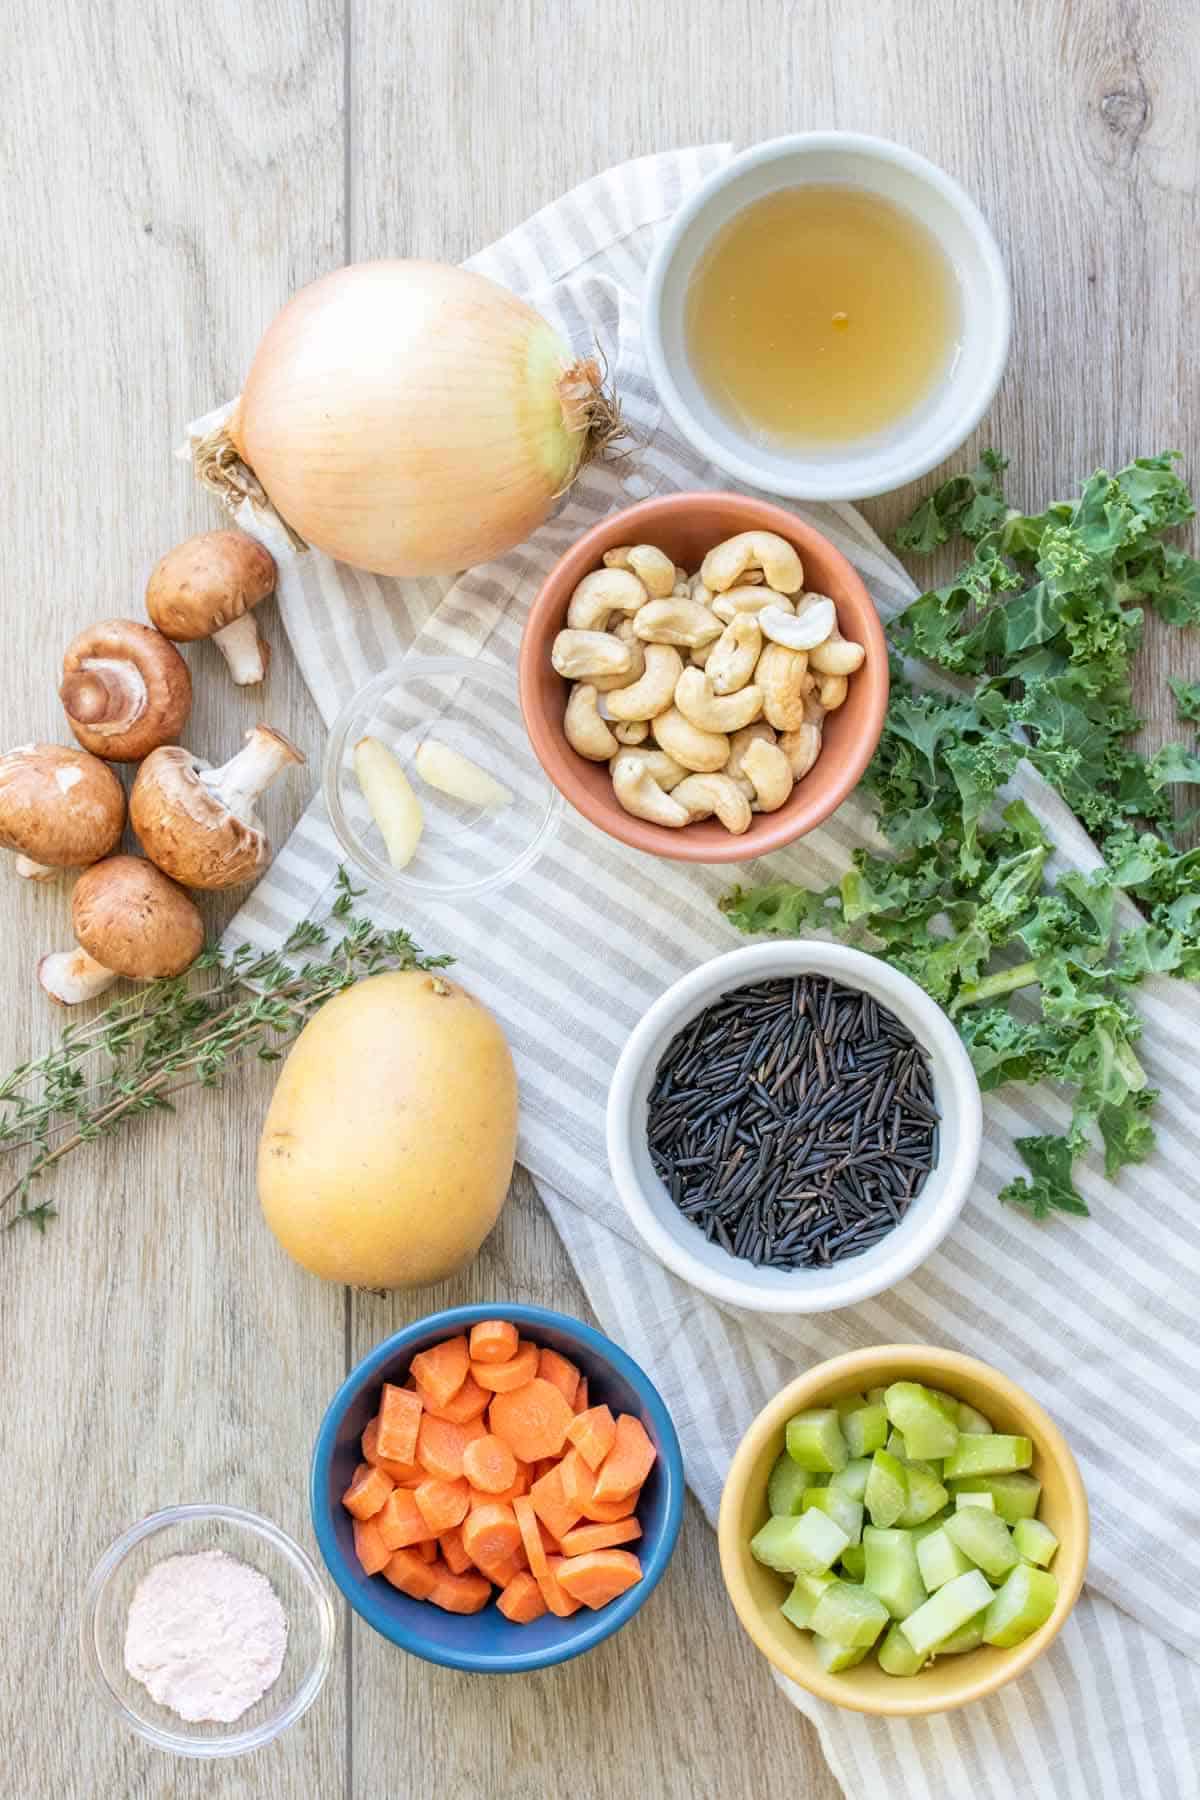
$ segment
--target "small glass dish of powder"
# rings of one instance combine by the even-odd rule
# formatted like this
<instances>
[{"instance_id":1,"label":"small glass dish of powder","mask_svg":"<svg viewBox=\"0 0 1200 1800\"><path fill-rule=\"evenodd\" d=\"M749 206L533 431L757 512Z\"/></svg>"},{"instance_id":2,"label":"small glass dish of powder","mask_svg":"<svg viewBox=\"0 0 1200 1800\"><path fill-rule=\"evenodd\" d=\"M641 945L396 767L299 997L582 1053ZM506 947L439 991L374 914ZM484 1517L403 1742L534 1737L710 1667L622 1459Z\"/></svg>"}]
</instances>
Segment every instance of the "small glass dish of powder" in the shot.
<instances>
[{"instance_id":1,"label":"small glass dish of powder","mask_svg":"<svg viewBox=\"0 0 1200 1800\"><path fill-rule=\"evenodd\" d=\"M91 1575L84 1596L82 1626L83 1658L107 1706L133 1730L157 1747L190 1757L221 1757L246 1753L272 1740L303 1714L316 1698L331 1665L336 1629L334 1611L324 1581L304 1551L269 1520L234 1507L191 1505L168 1508L136 1524L110 1547Z\"/></svg>"}]
</instances>

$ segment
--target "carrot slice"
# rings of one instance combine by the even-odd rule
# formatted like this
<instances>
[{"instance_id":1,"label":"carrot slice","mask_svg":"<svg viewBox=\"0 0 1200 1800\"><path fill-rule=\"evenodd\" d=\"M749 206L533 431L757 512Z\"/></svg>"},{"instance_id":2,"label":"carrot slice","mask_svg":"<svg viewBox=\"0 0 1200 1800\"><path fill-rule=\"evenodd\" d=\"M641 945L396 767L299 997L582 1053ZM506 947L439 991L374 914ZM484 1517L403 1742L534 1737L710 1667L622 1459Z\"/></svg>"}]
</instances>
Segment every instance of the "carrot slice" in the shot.
<instances>
[{"instance_id":1,"label":"carrot slice","mask_svg":"<svg viewBox=\"0 0 1200 1800\"><path fill-rule=\"evenodd\" d=\"M481 1575L468 1572L457 1576L445 1569L438 1577L428 1597L432 1603L449 1612L467 1614L476 1613L486 1606L492 1594L492 1584Z\"/></svg>"},{"instance_id":2,"label":"carrot slice","mask_svg":"<svg viewBox=\"0 0 1200 1800\"><path fill-rule=\"evenodd\" d=\"M438 1543L442 1556L452 1573L459 1574L466 1572L473 1566L470 1558L463 1545L460 1527L456 1526L439 1535Z\"/></svg>"},{"instance_id":3,"label":"carrot slice","mask_svg":"<svg viewBox=\"0 0 1200 1800\"><path fill-rule=\"evenodd\" d=\"M419 1397L392 1383L385 1383L382 1389L377 1436L377 1447L380 1457L403 1463L413 1463L422 1409Z\"/></svg>"},{"instance_id":4,"label":"carrot slice","mask_svg":"<svg viewBox=\"0 0 1200 1800\"><path fill-rule=\"evenodd\" d=\"M656 1459L656 1451L641 1422L629 1414L622 1414L617 1418L614 1443L598 1474L595 1487L595 1500L602 1502L616 1500L640 1488Z\"/></svg>"},{"instance_id":5,"label":"carrot slice","mask_svg":"<svg viewBox=\"0 0 1200 1800\"><path fill-rule=\"evenodd\" d=\"M491 1431L506 1442L516 1456L528 1462L561 1454L572 1415L570 1408L559 1387L539 1376L514 1390L496 1394L491 1403L488 1416Z\"/></svg>"},{"instance_id":6,"label":"carrot slice","mask_svg":"<svg viewBox=\"0 0 1200 1800\"><path fill-rule=\"evenodd\" d=\"M569 1408L573 1408L575 1397L581 1378L580 1370L566 1358L552 1348L544 1347L540 1350L537 1374L540 1378L551 1383L561 1392Z\"/></svg>"},{"instance_id":7,"label":"carrot slice","mask_svg":"<svg viewBox=\"0 0 1200 1800\"><path fill-rule=\"evenodd\" d=\"M563 1493L567 1503L572 1506L581 1514L593 1497L596 1478L576 1449L571 1449L560 1461L559 1470Z\"/></svg>"},{"instance_id":8,"label":"carrot slice","mask_svg":"<svg viewBox=\"0 0 1200 1800\"><path fill-rule=\"evenodd\" d=\"M472 1364L471 1373L479 1384L494 1393L507 1392L526 1384L537 1376L538 1347L531 1342L522 1340L515 1355L503 1363L491 1364L482 1363Z\"/></svg>"},{"instance_id":9,"label":"carrot slice","mask_svg":"<svg viewBox=\"0 0 1200 1800\"><path fill-rule=\"evenodd\" d=\"M473 1488L493 1495L507 1492L515 1486L518 1473L517 1459L509 1445L499 1436L487 1435L468 1444L463 1453L463 1469L465 1478Z\"/></svg>"},{"instance_id":10,"label":"carrot slice","mask_svg":"<svg viewBox=\"0 0 1200 1800\"><path fill-rule=\"evenodd\" d=\"M353 1521L353 1531L356 1556L365 1574L369 1576L379 1573L387 1563L391 1553L384 1543L375 1519L361 1520L356 1517Z\"/></svg>"},{"instance_id":11,"label":"carrot slice","mask_svg":"<svg viewBox=\"0 0 1200 1800\"><path fill-rule=\"evenodd\" d=\"M414 1498L418 1509L433 1533L438 1534L460 1525L467 1513L470 1503L470 1486L464 1478L452 1481L430 1477L414 1490Z\"/></svg>"},{"instance_id":12,"label":"carrot slice","mask_svg":"<svg viewBox=\"0 0 1200 1800\"><path fill-rule=\"evenodd\" d=\"M421 1399L425 1412L434 1417L458 1423L466 1423L481 1416L486 1409L492 1397L490 1391L482 1388L469 1373L466 1380L446 1404L436 1404L418 1382L417 1392Z\"/></svg>"},{"instance_id":13,"label":"carrot slice","mask_svg":"<svg viewBox=\"0 0 1200 1800\"><path fill-rule=\"evenodd\" d=\"M599 1405L576 1415L567 1428L566 1437L575 1447L590 1469L597 1471L612 1448L616 1432L615 1420L607 1405Z\"/></svg>"},{"instance_id":14,"label":"carrot slice","mask_svg":"<svg viewBox=\"0 0 1200 1800\"><path fill-rule=\"evenodd\" d=\"M395 1485L385 1471L365 1463L359 1464L349 1485L342 1496L342 1504L356 1519L365 1520L373 1517L381 1511Z\"/></svg>"},{"instance_id":15,"label":"carrot slice","mask_svg":"<svg viewBox=\"0 0 1200 1800\"><path fill-rule=\"evenodd\" d=\"M547 1606L537 1580L529 1571L519 1571L505 1587L497 1601L497 1607L511 1622L521 1624L531 1623L546 1612Z\"/></svg>"},{"instance_id":16,"label":"carrot slice","mask_svg":"<svg viewBox=\"0 0 1200 1800\"><path fill-rule=\"evenodd\" d=\"M471 1487L471 1510L475 1510L479 1505L497 1503L511 1504L518 1497L528 1493L530 1484L527 1474L519 1467L516 1477L509 1488L500 1492L489 1492L475 1487Z\"/></svg>"},{"instance_id":17,"label":"carrot slice","mask_svg":"<svg viewBox=\"0 0 1200 1800\"><path fill-rule=\"evenodd\" d=\"M369 1422L362 1435L361 1446L364 1459L373 1466L380 1467L398 1486L413 1478L424 1479L424 1473L415 1462L401 1462L381 1456L378 1450L379 1415Z\"/></svg>"},{"instance_id":18,"label":"carrot slice","mask_svg":"<svg viewBox=\"0 0 1200 1800\"><path fill-rule=\"evenodd\" d=\"M499 1559L490 1559L478 1565L480 1571L491 1582L502 1589L508 1586L514 1578L528 1567L523 1551L512 1556Z\"/></svg>"},{"instance_id":19,"label":"carrot slice","mask_svg":"<svg viewBox=\"0 0 1200 1800\"><path fill-rule=\"evenodd\" d=\"M586 1524L574 1528L563 1538L561 1547L565 1556L569 1558L612 1547L641 1538L642 1532L638 1520L631 1516L609 1524Z\"/></svg>"},{"instance_id":20,"label":"carrot slice","mask_svg":"<svg viewBox=\"0 0 1200 1800\"><path fill-rule=\"evenodd\" d=\"M469 1371L470 1362L467 1338L461 1335L442 1342L414 1356L410 1368L410 1375L438 1406L443 1406L461 1389Z\"/></svg>"},{"instance_id":21,"label":"carrot slice","mask_svg":"<svg viewBox=\"0 0 1200 1800\"><path fill-rule=\"evenodd\" d=\"M437 1539L420 1540L416 1545L412 1546L426 1564L433 1564L439 1560L438 1546Z\"/></svg>"},{"instance_id":22,"label":"carrot slice","mask_svg":"<svg viewBox=\"0 0 1200 1800\"><path fill-rule=\"evenodd\" d=\"M431 1598L435 1588L444 1571L440 1572L437 1564L429 1565L411 1548L399 1548L391 1556L381 1572L390 1583L414 1599L423 1600Z\"/></svg>"},{"instance_id":23,"label":"carrot slice","mask_svg":"<svg viewBox=\"0 0 1200 1800\"><path fill-rule=\"evenodd\" d=\"M585 1375L580 1380L573 1405L573 1411L577 1414L582 1414L589 1409L588 1379Z\"/></svg>"},{"instance_id":24,"label":"carrot slice","mask_svg":"<svg viewBox=\"0 0 1200 1800\"><path fill-rule=\"evenodd\" d=\"M567 1594L594 1610L604 1606L641 1580L643 1572L638 1557L633 1553L618 1549L604 1549L565 1559L555 1571L559 1584Z\"/></svg>"},{"instance_id":25,"label":"carrot slice","mask_svg":"<svg viewBox=\"0 0 1200 1800\"><path fill-rule=\"evenodd\" d=\"M530 1491L530 1496L535 1512L558 1540L579 1521L581 1510L566 1499L560 1464L556 1466L534 1483Z\"/></svg>"},{"instance_id":26,"label":"carrot slice","mask_svg":"<svg viewBox=\"0 0 1200 1800\"><path fill-rule=\"evenodd\" d=\"M417 1442L416 1460L428 1474L446 1481L458 1480L463 1474L462 1458L466 1445L473 1439L486 1435L486 1428L481 1420L477 1419L464 1424L438 1419L426 1414L422 1419Z\"/></svg>"},{"instance_id":27,"label":"carrot slice","mask_svg":"<svg viewBox=\"0 0 1200 1800\"><path fill-rule=\"evenodd\" d=\"M384 1508L377 1516L376 1522L383 1541L389 1551L410 1547L423 1540L436 1536L426 1522L417 1505L414 1492L408 1489L394 1488Z\"/></svg>"},{"instance_id":28,"label":"carrot slice","mask_svg":"<svg viewBox=\"0 0 1200 1800\"><path fill-rule=\"evenodd\" d=\"M561 1618L569 1617L580 1608L581 1602L571 1596L561 1587L557 1574L565 1559L550 1556L545 1574L536 1578L541 1592L549 1611Z\"/></svg>"},{"instance_id":29,"label":"carrot slice","mask_svg":"<svg viewBox=\"0 0 1200 1800\"><path fill-rule=\"evenodd\" d=\"M494 1502L476 1508L469 1513L461 1528L464 1548L477 1567L500 1562L513 1555L521 1543L521 1533L511 1505Z\"/></svg>"},{"instance_id":30,"label":"carrot slice","mask_svg":"<svg viewBox=\"0 0 1200 1800\"><path fill-rule=\"evenodd\" d=\"M496 1319L481 1321L472 1327L469 1340L469 1351L472 1362L493 1365L508 1361L517 1353L519 1340L517 1327L509 1321Z\"/></svg>"},{"instance_id":31,"label":"carrot slice","mask_svg":"<svg viewBox=\"0 0 1200 1800\"><path fill-rule=\"evenodd\" d=\"M529 1565L535 1576L541 1576L547 1569L547 1553L542 1537L542 1529L530 1499L525 1495L512 1501L514 1514L517 1520Z\"/></svg>"}]
</instances>

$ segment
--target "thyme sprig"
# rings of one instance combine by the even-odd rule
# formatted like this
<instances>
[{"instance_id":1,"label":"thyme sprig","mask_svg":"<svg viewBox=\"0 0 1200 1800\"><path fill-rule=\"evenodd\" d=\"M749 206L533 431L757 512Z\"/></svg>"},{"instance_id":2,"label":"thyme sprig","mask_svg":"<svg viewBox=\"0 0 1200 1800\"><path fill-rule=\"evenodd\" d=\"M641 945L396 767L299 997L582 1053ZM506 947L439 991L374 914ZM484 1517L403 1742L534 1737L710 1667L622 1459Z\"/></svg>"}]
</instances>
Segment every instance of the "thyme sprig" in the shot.
<instances>
[{"instance_id":1,"label":"thyme sprig","mask_svg":"<svg viewBox=\"0 0 1200 1800\"><path fill-rule=\"evenodd\" d=\"M19 1172L0 1191L0 1215L10 1211L9 1225L25 1222L43 1231L56 1210L50 1201L31 1204L31 1188L48 1171L82 1145L113 1135L143 1113L173 1110L175 1096L189 1087L218 1088L232 1069L250 1057L269 1062L277 1060L323 1003L365 977L389 970L443 968L454 958L425 954L404 930L383 930L353 910L361 892L341 868L328 928L308 919L297 926L278 950L264 953L245 943L231 952L210 944L185 976L151 982L109 1005L92 1020L68 1023L51 1051L16 1068L0 1084L0 1157L22 1156Z\"/></svg>"}]
</instances>

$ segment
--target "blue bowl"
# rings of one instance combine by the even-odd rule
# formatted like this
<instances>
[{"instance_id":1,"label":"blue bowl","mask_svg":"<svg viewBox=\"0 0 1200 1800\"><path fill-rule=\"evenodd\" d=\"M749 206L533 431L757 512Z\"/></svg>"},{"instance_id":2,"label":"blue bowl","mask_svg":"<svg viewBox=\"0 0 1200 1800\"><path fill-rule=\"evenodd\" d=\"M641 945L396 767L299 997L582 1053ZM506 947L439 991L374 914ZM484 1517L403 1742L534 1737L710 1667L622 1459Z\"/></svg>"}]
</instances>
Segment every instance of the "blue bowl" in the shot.
<instances>
[{"instance_id":1,"label":"blue bowl","mask_svg":"<svg viewBox=\"0 0 1200 1800\"><path fill-rule=\"evenodd\" d=\"M487 1304L448 1309L414 1323L384 1341L351 1372L329 1406L316 1440L311 1477L311 1507L317 1541L331 1576L354 1610L384 1637L414 1655L445 1666L483 1673L518 1673L568 1661L613 1635L639 1610L661 1578L676 1544L682 1517L684 1481L679 1441L663 1399L641 1368L610 1340L578 1320L535 1306ZM493 1603L475 1615L454 1615L401 1593L379 1576L365 1576L354 1553L352 1520L340 1500L361 1458L360 1437L377 1410L383 1381L403 1382L415 1354L490 1318L510 1319L522 1333L570 1358L589 1381L589 1402L634 1415L642 1422L659 1455L642 1489L637 1512L643 1535L633 1546L643 1565L643 1580L600 1611L581 1610L564 1620L548 1614L528 1625L512 1624Z\"/></svg>"}]
</instances>

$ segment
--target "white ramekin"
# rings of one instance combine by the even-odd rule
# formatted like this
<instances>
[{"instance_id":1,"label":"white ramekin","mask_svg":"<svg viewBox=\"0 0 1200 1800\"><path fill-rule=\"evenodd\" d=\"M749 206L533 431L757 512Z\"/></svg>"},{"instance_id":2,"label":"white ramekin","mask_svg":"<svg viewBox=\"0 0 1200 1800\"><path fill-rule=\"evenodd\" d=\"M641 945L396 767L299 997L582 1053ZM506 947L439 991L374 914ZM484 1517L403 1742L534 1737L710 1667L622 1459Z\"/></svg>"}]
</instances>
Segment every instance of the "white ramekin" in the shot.
<instances>
[{"instance_id":1,"label":"white ramekin","mask_svg":"<svg viewBox=\"0 0 1200 1800\"><path fill-rule=\"evenodd\" d=\"M664 406L687 441L728 473L765 491L798 499L846 499L887 492L910 482L944 461L971 433L992 401L1007 362L1012 306L1007 275L992 233L974 203L952 178L917 153L887 140L850 132L813 132L771 140L748 149L716 171L692 193L666 226L648 271L643 300L644 341L651 372ZM741 431L714 407L692 370L686 351L685 301L696 268L718 232L750 203L783 188L814 182L846 184L873 191L915 214L937 240L953 269L960 298L960 337L949 369L924 404L887 434L857 443L798 449L775 447Z\"/></svg>"},{"instance_id":2,"label":"white ramekin","mask_svg":"<svg viewBox=\"0 0 1200 1800\"><path fill-rule=\"evenodd\" d=\"M912 980L878 958L845 946L798 939L755 944L717 957L678 979L650 1008L629 1037L615 1068L607 1105L607 1149L612 1176L628 1216L651 1251L678 1276L718 1300L752 1310L791 1313L819 1312L853 1305L901 1281L933 1251L953 1225L975 1177L980 1154L982 1115L979 1087L968 1054L947 1015ZM766 979L805 973L825 975L872 995L906 1024L927 1052L941 1117L938 1162L901 1225L869 1250L826 1269L782 1271L756 1267L712 1244L678 1212L652 1165L646 1139L647 1100L659 1060L673 1038L695 1016L728 991Z\"/></svg>"}]
</instances>

